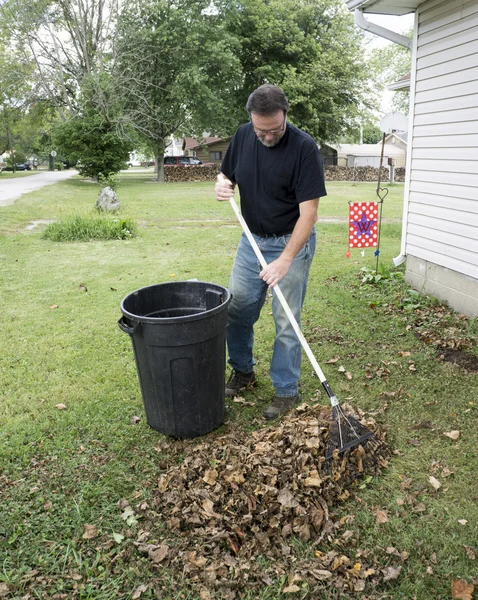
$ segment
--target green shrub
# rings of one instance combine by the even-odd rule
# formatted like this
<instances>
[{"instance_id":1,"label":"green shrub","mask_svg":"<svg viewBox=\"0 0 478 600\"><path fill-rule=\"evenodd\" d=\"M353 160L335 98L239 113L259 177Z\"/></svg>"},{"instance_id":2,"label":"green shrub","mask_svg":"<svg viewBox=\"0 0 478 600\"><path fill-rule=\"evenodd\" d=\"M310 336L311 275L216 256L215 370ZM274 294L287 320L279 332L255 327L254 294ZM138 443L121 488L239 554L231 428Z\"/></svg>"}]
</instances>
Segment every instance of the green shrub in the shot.
<instances>
[{"instance_id":1,"label":"green shrub","mask_svg":"<svg viewBox=\"0 0 478 600\"><path fill-rule=\"evenodd\" d=\"M128 239L138 236L137 224L131 219L115 219L95 217L72 216L62 221L56 222L47 226L42 238L58 242L88 241L97 240L115 240Z\"/></svg>"},{"instance_id":2,"label":"green shrub","mask_svg":"<svg viewBox=\"0 0 478 600\"><path fill-rule=\"evenodd\" d=\"M113 191L116 191L120 180L119 181L118 177L116 173L111 172L106 175L100 172L98 175L98 181L102 188L109 186Z\"/></svg>"}]
</instances>

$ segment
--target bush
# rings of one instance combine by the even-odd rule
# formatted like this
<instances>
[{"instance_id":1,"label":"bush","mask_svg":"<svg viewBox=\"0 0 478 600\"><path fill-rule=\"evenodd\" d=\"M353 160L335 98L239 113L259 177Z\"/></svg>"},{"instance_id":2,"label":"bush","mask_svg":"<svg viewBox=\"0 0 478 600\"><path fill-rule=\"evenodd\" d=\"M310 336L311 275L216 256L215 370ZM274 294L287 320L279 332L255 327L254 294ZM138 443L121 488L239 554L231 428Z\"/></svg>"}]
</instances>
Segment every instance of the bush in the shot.
<instances>
[{"instance_id":1,"label":"bush","mask_svg":"<svg viewBox=\"0 0 478 600\"><path fill-rule=\"evenodd\" d=\"M121 219L93 217L72 216L62 221L48 225L42 238L57 242L89 241L98 240L117 240L128 239L138 236L137 224L131 219Z\"/></svg>"}]
</instances>

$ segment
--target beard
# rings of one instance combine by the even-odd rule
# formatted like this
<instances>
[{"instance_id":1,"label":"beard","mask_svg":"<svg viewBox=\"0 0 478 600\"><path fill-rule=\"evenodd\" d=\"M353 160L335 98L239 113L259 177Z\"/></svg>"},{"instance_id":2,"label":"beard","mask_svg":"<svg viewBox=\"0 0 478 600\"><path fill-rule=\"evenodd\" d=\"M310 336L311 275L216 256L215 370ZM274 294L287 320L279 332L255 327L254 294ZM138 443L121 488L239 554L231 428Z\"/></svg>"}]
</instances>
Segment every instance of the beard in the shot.
<instances>
[{"instance_id":1,"label":"beard","mask_svg":"<svg viewBox=\"0 0 478 600\"><path fill-rule=\"evenodd\" d=\"M273 147L277 145L282 137L282 135L277 135L271 138L271 140L267 141L263 138L258 137L257 139L265 146L268 147Z\"/></svg>"}]
</instances>

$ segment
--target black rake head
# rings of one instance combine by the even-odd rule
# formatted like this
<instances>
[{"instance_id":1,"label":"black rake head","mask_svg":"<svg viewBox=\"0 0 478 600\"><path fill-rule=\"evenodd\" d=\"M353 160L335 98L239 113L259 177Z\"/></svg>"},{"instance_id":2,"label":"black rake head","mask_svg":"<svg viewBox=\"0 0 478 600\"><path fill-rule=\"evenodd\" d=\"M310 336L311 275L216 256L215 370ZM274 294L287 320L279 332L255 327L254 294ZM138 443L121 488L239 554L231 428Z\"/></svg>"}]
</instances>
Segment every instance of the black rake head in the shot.
<instances>
[{"instance_id":1,"label":"black rake head","mask_svg":"<svg viewBox=\"0 0 478 600\"><path fill-rule=\"evenodd\" d=\"M326 450L326 460L330 460L333 456L336 449L339 454L344 452L349 449L362 444L369 440L374 440L374 433L354 417L350 415L345 414L340 405L333 406L332 417L332 423L330 429L329 438Z\"/></svg>"}]
</instances>

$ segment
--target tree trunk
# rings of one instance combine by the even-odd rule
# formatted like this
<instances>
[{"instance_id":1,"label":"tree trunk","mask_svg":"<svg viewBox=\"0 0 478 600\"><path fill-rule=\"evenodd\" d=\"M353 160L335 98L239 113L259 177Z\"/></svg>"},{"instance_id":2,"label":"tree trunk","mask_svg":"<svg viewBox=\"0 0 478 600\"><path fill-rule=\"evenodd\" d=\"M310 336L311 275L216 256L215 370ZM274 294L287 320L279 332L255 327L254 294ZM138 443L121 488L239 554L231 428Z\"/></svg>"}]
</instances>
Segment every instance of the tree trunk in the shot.
<instances>
[{"instance_id":1,"label":"tree trunk","mask_svg":"<svg viewBox=\"0 0 478 600\"><path fill-rule=\"evenodd\" d=\"M156 170L156 181L159 183L165 183L164 170L164 144L158 144L155 154Z\"/></svg>"}]
</instances>

